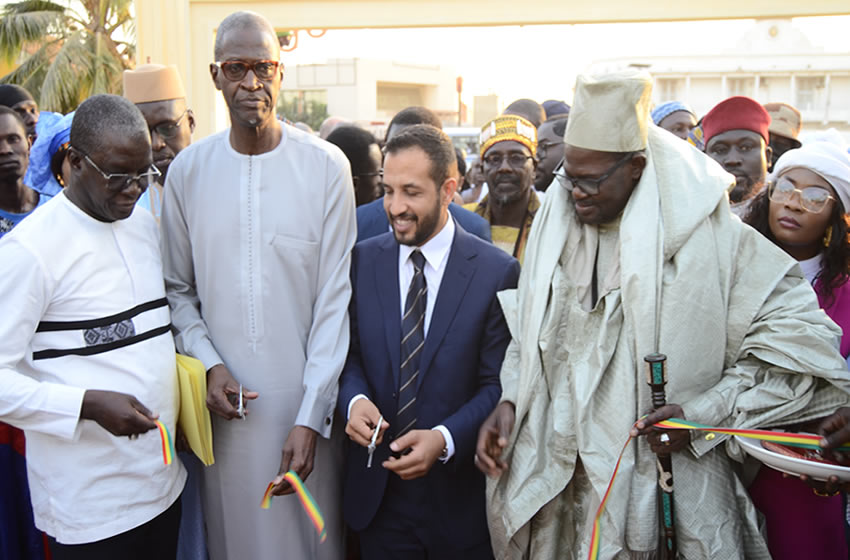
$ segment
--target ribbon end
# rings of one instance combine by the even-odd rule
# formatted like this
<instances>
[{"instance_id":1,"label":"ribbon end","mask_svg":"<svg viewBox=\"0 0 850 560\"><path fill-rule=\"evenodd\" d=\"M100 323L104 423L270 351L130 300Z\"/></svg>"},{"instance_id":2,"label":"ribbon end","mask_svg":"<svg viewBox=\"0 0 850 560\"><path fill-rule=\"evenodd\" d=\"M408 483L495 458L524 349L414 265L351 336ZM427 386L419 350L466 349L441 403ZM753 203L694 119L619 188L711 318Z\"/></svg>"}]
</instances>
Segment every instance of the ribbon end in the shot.
<instances>
[{"instance_id":1,"label":"ribbon end","mask_svg":"<svg viewBox=\"0 0 850 560\"><path fill-rule=\"evenodd\" d=\"M271 506L272 496L271 492L275 485L273 482L268 485L261 502L261 509L268 510Z\"/></svg>"}]
</instances>

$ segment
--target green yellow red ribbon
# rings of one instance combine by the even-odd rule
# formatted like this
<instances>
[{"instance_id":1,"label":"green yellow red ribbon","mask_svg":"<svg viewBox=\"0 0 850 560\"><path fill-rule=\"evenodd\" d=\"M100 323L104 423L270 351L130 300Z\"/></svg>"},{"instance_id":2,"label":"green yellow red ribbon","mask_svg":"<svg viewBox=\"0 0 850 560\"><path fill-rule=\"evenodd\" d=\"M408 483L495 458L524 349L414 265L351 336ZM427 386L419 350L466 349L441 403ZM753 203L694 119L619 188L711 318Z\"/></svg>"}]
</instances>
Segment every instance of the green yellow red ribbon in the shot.
<instances>
[{"instance_id":1,"label":"green yellow red ribbon","mask_svg":"<svg viewBox=\"0 0 850 560\"><path fill-rule=\"evenodd\" d=\"M810 449L821 449L819 443L823 437L813 434L808 434L762 430L726 428L713 427L681 419L672 418L655 424L656 428L707 431L706 439L713 439L710 434L717 433L732 435L737 435L742 437L764 441L769 441L791 446ZM850 450L850 443L841 445L838 449Z\"/></svg>"},{"instance_id":2,"label":"green yellow red ribbon","mask_svg":"<svg viewBox=\"0 0 850 560\"><path fill-rule=\"evenodd\" d=\"M173 441L167 427L161 421L157 420L155 422L157 426L161 440L162 452L164 464L168 465L172 464L175 452L174 448Z\"/></svg>"},{"instance_id":3,"label":"green yellow red ribbon","mask_svg":"<svg viewBox=\"0 0 850 560\"><path fill-rule=\"evenodd\" d=\"M629 444L633 438L629 436L619 454L612 475L595 516L591 538L591 543L588 556L589 560L597 560L599 555L601 528L601 517L603 513L610 495L613 484L616 478L623 455Z\"/></svg>"},{"instance_id":4,"label":"green yellow red ribbon","mask_svg":"<svg viewBox=\"0 0 850 560\"><path fill-rule=\"evenodd\" d=\"M295 491L304 509L317 531L320 537L320 542L324 542L327 537L327 532L323 516L317 503L298 475L294 471L290 470L284 475L283 479L289 483ZM272 492L275 485L273 481L268 486L263 497L261 504L261 509L267 509L271 508Z\"/></svg>"},{"instance_id":5,"label":"green yellow red ribbon","mask_svg":"<svg viewBox=\"0 0 850 560\"><path fill-rule=\"evenodd\" d=\"M796 447L811 449L820 449L819 443L823 437L817 435L761 430L713 427L677 418L671 418L654 424L654 427L665 429L686 430L694 430L710 432L704 437L709 440L714 439L716 433L739 436L764 441L770 441ZM595 516L588 555L588 560L597 560L599 556L601 529L601 518L604 511L620 466L622 458L629 444L633 438L629 436L619 454L611 477ZM850 442L837 448L844 450L850 450Z\"/></svg>"},{"instance_id":6,"label":"green yellow red ribbon","mask_svg":"<svg viewBox=\"0 0 850 560\"><path fill-rule=\"evenodd\" d=\"M267 487L261 502L261 509L270 509L271 505L272 497L272 491L275 485L272 481Z\"/></svg>"}]
</instances>

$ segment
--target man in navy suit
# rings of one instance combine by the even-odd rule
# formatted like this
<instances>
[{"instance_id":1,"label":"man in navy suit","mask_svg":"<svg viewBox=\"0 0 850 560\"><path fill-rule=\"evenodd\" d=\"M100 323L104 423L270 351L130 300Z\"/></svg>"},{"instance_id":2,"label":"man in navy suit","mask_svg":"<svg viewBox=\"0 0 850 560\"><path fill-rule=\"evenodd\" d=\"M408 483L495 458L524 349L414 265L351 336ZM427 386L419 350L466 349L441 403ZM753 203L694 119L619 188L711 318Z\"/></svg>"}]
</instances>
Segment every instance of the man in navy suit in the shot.
<instances>
[{"instance_id":1,"label":"man in navy suit","mask_svg":"<svg viewBox=\"0 0 850 560\"><path fill-rule=\"evenodd\" d=\"M344 490L344 516L350 527L359 533L364 559L493 559L485 514L484 479L473 463L477 430L500 398L499 370L510 337L496 293L517 286L519 262L496 247L469 234L451 218L448 208L456 187L456 161L451 141L442 131L427 125L413 125L387 143L383 178L384 206L394 229L355 246L352 263L351 348L340 381L339 412L347 418L346 432L353 441L348 450ZM370 461L369 445L375 443Z\"/></svg>"},{"instance_id":2,"label":"man in navy suit","mask_svg":"<svg viewBox=\"0 0 850 560\"><path fill-rule=\"evenodd\" d=\"M389 224L383 202L383 196L371 202L357 207L357 242L389 232ZM395 115L388 126L385 143L397 134L409 127L418 124L429 124L441 130L442 124L438 116L430 110L424 107L413 106L405 108ZM453 203L448 206L450 212L460 226L469 233L473 234L487 241L491 241L490 224L483 218L459 205Z\"/></svg>"}]
</instances>

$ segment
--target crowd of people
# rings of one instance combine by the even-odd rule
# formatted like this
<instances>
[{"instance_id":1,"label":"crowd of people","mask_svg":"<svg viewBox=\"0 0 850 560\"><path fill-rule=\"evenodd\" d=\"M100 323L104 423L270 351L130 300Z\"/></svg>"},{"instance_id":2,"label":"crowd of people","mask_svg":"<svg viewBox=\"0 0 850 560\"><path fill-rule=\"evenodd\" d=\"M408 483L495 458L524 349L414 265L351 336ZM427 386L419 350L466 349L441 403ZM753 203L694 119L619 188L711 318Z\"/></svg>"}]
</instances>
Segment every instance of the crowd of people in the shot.
<instances>
[{"instance_id":1,"label":"crowd of people","mask_svg":"<svg viewBox=\"0 0 850 560\"><path fill-rule=\"evenodd\" d=\"M269 21L254 12L235 12L218 25L209 76L228 107L231 127L204 139L192 139L196 120L176 68L150 63L125 72L123 95L93 95L67 116L43 112L21 86L0 84L0 281L0 557L7 559L491 559L848 558L848 508L844 481L782 474L750 457L729 436L656 426L672 420L729 428L818 433L824 458L844 460L837 448L850 440L850 221L850 155L835 130L800 140L801 114L790 105L733 96L700 117L681 100L652 106L652 78L637 70L577 78L573 102L517 100L482 127L477 155L456 149L432 110L411 106L394 116L381 140L342 117L329 117L318 133L282 120L275 110L283 76L278 38ZM214 463L206 467L182 445L173 461L163 460L164 433L180 443L176 353L199 359L206 373L206 404L211 416ZM322 517L307 515L290 472L302 480ZM647 363L665 365L666 379L647 382Z\"/></svg>"}]
</instances>

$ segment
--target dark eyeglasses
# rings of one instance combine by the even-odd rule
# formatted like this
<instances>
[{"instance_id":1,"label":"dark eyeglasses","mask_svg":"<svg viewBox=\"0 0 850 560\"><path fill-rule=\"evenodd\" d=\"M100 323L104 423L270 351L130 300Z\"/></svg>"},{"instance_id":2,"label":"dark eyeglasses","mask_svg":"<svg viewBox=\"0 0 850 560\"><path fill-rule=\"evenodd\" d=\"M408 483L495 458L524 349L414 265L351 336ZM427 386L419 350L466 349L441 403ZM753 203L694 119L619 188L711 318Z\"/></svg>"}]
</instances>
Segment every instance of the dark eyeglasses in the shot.
<instances>
[{"instance_id":1,"label":"dark eyeglasses","mask_svg":"<svg viewBox=\"0 0 850 560\"><path fill-rule=\"evenodd\" d=\"M630 152L618 161L604 173L596 178L577 178L569 176L563 167L555 175L563 188L570 192L575 188L579 188L584 193L591 196L598 194L600 185L612 175L618 169L633 157L634 153ZM564 163L562 159L560 166Z\"/></svg>"},{"instance_id":2,"label":"dark eyeglasses","mask_svg":"<svg viewBox=\"0 0 850 560\"><path fill-rule=\"evenodd\" d=\"M149 129L152 135L155 131L162 139L170 139L175 137L179 132L181 122L188 113L188 107L180 116L176 121L165 121L160 123Z\"/></svg>"},{"instance_id":3,"label":"dark eyeglasses","mask_svg":"<svg viewBox=\"0 0 850 560\"><path fill-rule=\"evenodd\" d=\"M490 167L500 167L506 159L510 167L515 168L519 168L523 166L528 159L532 159L532 156L519 153L511 153L506 156L501 153L487 155L483 159L484 163Z\"/></svg>"},{"instance_id":4,"label":"dark eyeglasses","mask_svg":"<svg viewBox=\"0 0 850 560\"><path fill-rule=\"evenodd\" d=\"M771 201L782 204L791 200L795 193L799 195L800 205L804 210L814 214L819 213L824 210L829 201L834 199L827 189L817 186L808 186L801 189L796 188L794 184L786 178L780 178L775 182L770 184L768 188L769 198Z\"/></svg>"},{"instance_id":5,"label":"dark eyeglasses","mask_svg":"<svg viewBox=\"0 0 850 560\"><path fill-rule=\"evenodd\" d=\"M241 81L247 74L248 70L252 71L259 80L269 80L273 78L280 64L278 61L266 60L251 62L236 60L229 60L231 61L217 62L215 64L222 72L226 79L233 81Z\"/></svg>"},{"instance_id":6,"label":"dark eyeglasses","mask_svg":"<svg viewBox=\"0 0 850 560\"><path fill-rule=\"evenodd\" d=\"M560 145L564 145L564 142L553 142L551 143L539 143L537 146L537 154L538 158L542 159L546 157L548 150Z\"/></svg>"},{"instance_id":7,"label":"dark eyeglasses","mask_svg":"<svg viewBox=\"0 0 850 560\"><path fill-rule=\"evenodd\" d=\"M86 162L94 168L107 182L107 188L110 192L119 193L127 189L134 183L138 183L143 192L148 187L154 178L161 175L160 171L152 164L147 172L136 175L121 173L107 173L102 170L92 161L88 155L82 154Z\"/></svg>"}]
</instances>

